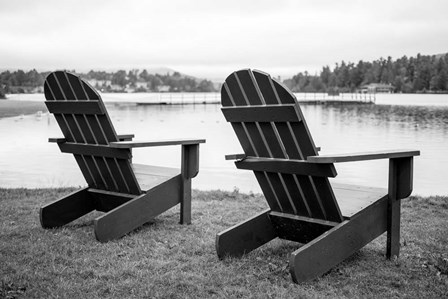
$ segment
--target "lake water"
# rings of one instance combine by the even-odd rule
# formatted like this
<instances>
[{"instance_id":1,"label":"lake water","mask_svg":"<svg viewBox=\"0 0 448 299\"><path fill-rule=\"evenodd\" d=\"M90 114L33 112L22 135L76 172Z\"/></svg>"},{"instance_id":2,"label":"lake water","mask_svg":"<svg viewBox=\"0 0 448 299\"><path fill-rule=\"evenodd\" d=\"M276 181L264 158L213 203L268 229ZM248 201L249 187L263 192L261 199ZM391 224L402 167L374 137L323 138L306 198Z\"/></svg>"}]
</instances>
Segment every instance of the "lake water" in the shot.
<instances>
[{"instance_id":1,"label":"lake water","mask_svg":"<svg viewBox=\"0 0 448 299\"><path fill-rule=\"evenodd\" d=\"M383 95L377 94L376 105L345 104L341 105L301 105L304 114L316 145L321 147L321 154L358 152L388 149L419 149L422 155L415 158L414 171L414 194L427 195L448 195L448 95ZM252 172L236 169L233 162L224 160L224 154L243 153L231 127L225 120L218 105L161 105L139 106L131 103L145 98L145 94L104 94L103 98L118 134L133 133L136 140L176 138L204 138L208 141L200 147L200 173L193 181L193 187L204 190L211 189L231 190L236 187L243 191L261 192ZM61 154L57 145L46 142L49 137L61 137L60 129L52 115L43 113L24 116L0 119L0 134L3 140L0 150L0 187L41 187L82 186L86 184L71 154ZM383 187L387 187L388 160L335 164L339 175L333 181ZM180 148L175 146L170 147L140 148L134 150L134 162L139 163L177 167L180 163ZM21 100L44 100L42 95L22 95L14 98Z\"/></svg>"}]
</instances>

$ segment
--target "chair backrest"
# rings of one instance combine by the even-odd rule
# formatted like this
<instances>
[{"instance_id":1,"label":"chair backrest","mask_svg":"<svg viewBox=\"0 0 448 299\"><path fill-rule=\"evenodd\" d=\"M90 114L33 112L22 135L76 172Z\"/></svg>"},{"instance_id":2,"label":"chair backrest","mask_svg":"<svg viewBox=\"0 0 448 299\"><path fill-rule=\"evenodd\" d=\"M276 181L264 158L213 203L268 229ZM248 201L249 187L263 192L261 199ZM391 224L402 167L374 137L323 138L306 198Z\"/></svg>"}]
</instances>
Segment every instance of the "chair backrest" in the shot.
<instances>
[{"instance_id":1,"label":"chair backrest","mask_svg":"<svg viewBox=\"0 0 448 299\"><path fill-rule=\"evenodd\" d=\"M287 159L306 160L306 157L318 154L302 113L295 97L288 89L267 74L259 71L241 70L231 74L225 81L221 90L221 96L224 114L231 123L244 151L246 156ZM274 211L318 219L339 222L343 219L332 189L327 177L289 174L277 172L254 171L257 179L270 207ZM240 115L236 117L230 116L231 113Z\"/></svg>"},{"instance_id":2,"label":"chair backrest","mask_svg":"<svg viewBox=\"0 0 448 299\"><path fill-rule=\"evenodd\" d=\"M44 91L48 110L53 113L62 131L66 142L58 144L63 152L73 153L76 160L89 186L93 188L109 191L132 194L138 194L142 193L130 164L131 152L127 149L116 149L108 146L110 142L118 141L117 135L113 127L102 100L99 94L86 82L74 74L62 71L56 71L47 76L44 86Z\"/></svg>"}]
</instances>

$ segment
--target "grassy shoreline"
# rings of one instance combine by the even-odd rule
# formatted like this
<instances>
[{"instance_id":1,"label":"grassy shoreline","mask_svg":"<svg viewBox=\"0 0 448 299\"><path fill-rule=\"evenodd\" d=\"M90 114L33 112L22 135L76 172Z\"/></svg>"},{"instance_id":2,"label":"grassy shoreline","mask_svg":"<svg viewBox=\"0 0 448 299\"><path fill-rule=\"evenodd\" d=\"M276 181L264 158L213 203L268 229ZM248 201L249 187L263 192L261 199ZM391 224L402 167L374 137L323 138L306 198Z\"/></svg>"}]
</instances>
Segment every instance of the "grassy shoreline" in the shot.
<instances>
[{"instance_id":1,"label":"grassy shoreline","mask_svg":"<svg viewBox=\"0 0 448 299\"><path fill-rule=\"evenodd\" d=\"M262 195L219 191L193 191L193 223L189 225L178 225L178 207L159 216L152 222L118 240L103 244L96 241L93 235L92 221L100 213L92 213L60 229L45 230L40 227L38 216L39 207L73 190L69 188L57 189L0 189L0 298L24 297L29 298L55 297L70 298L86 297L93 298L140 298L145 297L168 298L336 298L420 297L427 298L439 298L448 296L448 222L448 197L412 197L403 201L401 255L399 259L391 261L385 259L386 238L384 234L323 276L310 282L298 285L292 283L288 270L288 256L300 244L281 240L274 241L238 259L219 260L215 254L214 241L216 233L265 209L266 205Z\"/></svg>"}]
</instances>

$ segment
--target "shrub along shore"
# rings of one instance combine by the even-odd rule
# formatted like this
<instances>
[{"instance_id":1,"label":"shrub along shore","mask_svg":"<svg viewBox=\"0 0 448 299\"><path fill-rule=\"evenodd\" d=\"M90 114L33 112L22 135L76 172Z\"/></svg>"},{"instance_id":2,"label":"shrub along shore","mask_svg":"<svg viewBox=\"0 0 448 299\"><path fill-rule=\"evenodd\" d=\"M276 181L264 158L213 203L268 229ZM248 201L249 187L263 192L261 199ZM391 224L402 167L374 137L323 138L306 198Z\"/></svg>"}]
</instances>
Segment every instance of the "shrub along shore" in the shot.
<instances>
[{"instance_id":1,"label":"shrub along shore","mask_svg":"<svg viewBox=\"0 0 448 299\"><path fill-rule=\"evenodd\" d=\"M17 297L36 298L54 297L71 298L85 297L92 298L247 298L375 298L388 297L441 298L448 296L448 221L448 197L423 197L413 196L403 201L400 258L393 260L385 260L386 238L384 234L321 277L309 282L297 285L291 282L288 266L288 257L300 244L282 240L276 240L240 258L218 259L214 245L216 233L250 217L267 207L261 194L242 194L238 192L208 191L193 190L192 225L179 225L179 209L175 208L159 216L149 223L120 239L106 243L98 243L93 236L93 219L101 214L94 212L62 228L47 230L41 228L39 222L39 207L60 197L75 189L0 189L0 298L13 298Z\"/></svg>"}]
</instances>

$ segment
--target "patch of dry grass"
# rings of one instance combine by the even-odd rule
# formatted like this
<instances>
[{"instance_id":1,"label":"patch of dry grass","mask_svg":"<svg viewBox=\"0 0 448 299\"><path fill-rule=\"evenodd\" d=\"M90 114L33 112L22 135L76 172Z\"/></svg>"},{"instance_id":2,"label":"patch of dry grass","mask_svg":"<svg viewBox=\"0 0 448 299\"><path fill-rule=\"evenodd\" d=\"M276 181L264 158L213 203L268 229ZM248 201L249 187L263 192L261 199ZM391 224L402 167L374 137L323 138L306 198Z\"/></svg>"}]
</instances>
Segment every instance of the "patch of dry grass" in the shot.
<instances>
[{"instance_id":1,"label":"patch of dry grass","mask_svg":"<svg viewBox=\"0 0 448 299\"><path fill-rule=\"evenodd\" d=\"M330 298L359 297L408 297L439 298L448 296L448 222L448 197L411 198L404 201L402 221L402 246L400 258L394 261L385 260L385 235L380 237L323 276L310 282L298 285L292 283L288 270L288 255L300 245L289 241L276 240L238 259L229 258L222 261L217 258L214 243L216 233L265 209L267 205L261 195L216 191L193 191L193 225L178 225L179 211L175 208L158 217L152 222L118 240L103 244L94 239L92 221L98 214L92 213L60 229L44 230L39 226L38 211L40 206L72 191L72 189L0 189L0 298L54 298L137 298L152 297L175 298L271 298L326 297Z\"/></svg>"}]
</instances>

